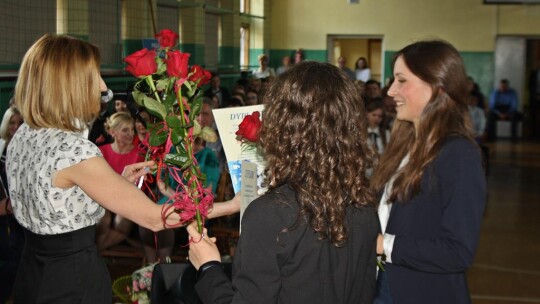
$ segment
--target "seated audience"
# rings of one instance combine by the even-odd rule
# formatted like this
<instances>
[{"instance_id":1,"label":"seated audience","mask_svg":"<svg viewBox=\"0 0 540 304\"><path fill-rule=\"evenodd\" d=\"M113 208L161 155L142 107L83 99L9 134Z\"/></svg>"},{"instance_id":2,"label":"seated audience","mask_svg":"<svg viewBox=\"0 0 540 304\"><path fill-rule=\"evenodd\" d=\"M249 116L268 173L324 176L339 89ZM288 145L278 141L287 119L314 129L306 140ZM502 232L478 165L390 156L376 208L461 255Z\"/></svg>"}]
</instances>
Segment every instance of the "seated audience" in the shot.
<instances>
[{"instance_id":1,"label":"seated audience","mask_svg":"<svg viewBox=\"0 0 540 304\"><path fill-rule=\"evenodd\" d=\"M346 65L346 59L344 56L340 56L338 59L338 68L342 70L351 80L355 80L355 75L352 70L348 67Z\"/></svg>"},{"instance_id":2,"label":"seated audience","mask_svg":"<svg viewBox=\"0 0 540 304\"><path fill-rule=\"evenodd\" d=\"M210 87L204 91L204 96L211 97L216 96L220 108L223 104L223 102L229 98L230 94L227 88L221 86L221 79L219 75L214 73L212 76L210 83Z\"/></svg>"},{"instance_id":3,"label":"seated audience","mask_svg":"<svg viewBox=\"0 0 540 304\"><path fill-rule=\"evenodd\" d=\"M518 138L517 131L518 123L522 118L521 113L517 111L519 102L517 92L509 86L509 81L506 79L502 79L499 84L499 87L492 92L489 102L490 110L488 115L487 130L487 137L488 141L494 141L496 138L496 123L498 120L509 121L511 122L511 137L512 141L516 141Z\"/></svg>"},{"instance_id":4,"label":"seated audience","mask_svg":"<svg viewBox=\"0 0 540 304\"><path fill-rule=\"evenodd\" d=\"M380 100L369 103L366 107L368 127L368 133L371 145L379 154L383 154L385 148L390 138L390 132L385 128L384 123L384 103Z\"/></svg>"},{"instance_id":5,"label":"seated audience","mask_svg":"<svg viewBox=\"0 0 540 304\"><path fill-rule=\"evenodd\" d=\"M356 61L355 70L355 79L358 80L363 81L364 83L371 79L371 71L369 67L368 66L367 60L365 57L361 57Z\"/></svg>"},{"instance_id":6,"label":"seated audience","mask_svg":"<svg viewBox=\"0 0 540 304\"><path fill-rule=\"evenodd\" d=\"M287 70L292 66L291 61L291 57L289 56L284 56L282 59L282 64L281 66L277 68L277 75L279 75L283 73Z\"/></svg>"},{"instance_id":7,"label":"seated audience","mask_svg":"<svg viewBox=\"0 0 540 304\"><path fill-rule=\"evenodd\" d=\"M274 69L268 66L269 59L268 59L267 55L263 54L262 54L258 56L259 67L255 70L252 72L252 76L255 78L259 79L271 77L275 77L276 75Z\"/></svg>"}]
</instances>

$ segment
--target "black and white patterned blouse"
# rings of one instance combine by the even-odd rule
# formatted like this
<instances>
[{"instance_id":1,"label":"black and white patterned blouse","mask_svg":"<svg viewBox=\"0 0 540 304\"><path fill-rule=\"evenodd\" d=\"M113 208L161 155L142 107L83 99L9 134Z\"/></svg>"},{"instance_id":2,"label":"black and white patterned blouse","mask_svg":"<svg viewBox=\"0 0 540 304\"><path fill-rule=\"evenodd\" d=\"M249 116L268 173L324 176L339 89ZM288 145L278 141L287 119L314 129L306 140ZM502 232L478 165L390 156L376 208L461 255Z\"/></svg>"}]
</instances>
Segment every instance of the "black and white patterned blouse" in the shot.
<instances>
[{"instance_id":1,"label":"black and white patterned blouse","mask_svg":"<svg viewBox=\"0 0 540 304\"><path fill-rule=\"evenodd\" d=\"M24 123L18 130L12 139L8 147L6 164L10 196L15 217L22 226L37 234L55 234L64 233L80 229L97 223L104 214L105 210L98 203L94 201L78 186L63 189L52 186L52 179L53 173L79 163L87 159L101 155L100 150L80 133L70 132L49 128L33 129Z\"/></svg>"}]
</instances>

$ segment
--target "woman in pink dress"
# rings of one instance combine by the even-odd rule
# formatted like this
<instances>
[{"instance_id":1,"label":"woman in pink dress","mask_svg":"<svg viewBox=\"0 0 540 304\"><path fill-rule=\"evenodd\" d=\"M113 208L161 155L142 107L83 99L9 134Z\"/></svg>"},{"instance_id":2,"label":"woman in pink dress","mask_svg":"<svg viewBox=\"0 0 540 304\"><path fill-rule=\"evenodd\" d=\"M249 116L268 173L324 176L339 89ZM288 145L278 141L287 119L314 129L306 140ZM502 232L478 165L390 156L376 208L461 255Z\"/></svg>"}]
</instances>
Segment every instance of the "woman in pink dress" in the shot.
<instances>
[{"instance_id":1,"label":"woman in pink dress","mask_svg":"<svg viewBox=\"0 0 540 304\"><path fill-rule=\"evenodd\" d=\"M143 160L143 156L140 155L139 150L134 143L134 127L135 125L134 120L128 112L117 112L108 118L105 124L106 130L114 140L112 143L101 146L99 148L105 159L117 174L121 174L126 166ZM126 239L132 243L128 236L134 224L122 216L114 214L107 210L105 215L100 222L98 226L97 238L98 248L103 250L113 246L121 242Z\"/></svg>"}]
</instances>

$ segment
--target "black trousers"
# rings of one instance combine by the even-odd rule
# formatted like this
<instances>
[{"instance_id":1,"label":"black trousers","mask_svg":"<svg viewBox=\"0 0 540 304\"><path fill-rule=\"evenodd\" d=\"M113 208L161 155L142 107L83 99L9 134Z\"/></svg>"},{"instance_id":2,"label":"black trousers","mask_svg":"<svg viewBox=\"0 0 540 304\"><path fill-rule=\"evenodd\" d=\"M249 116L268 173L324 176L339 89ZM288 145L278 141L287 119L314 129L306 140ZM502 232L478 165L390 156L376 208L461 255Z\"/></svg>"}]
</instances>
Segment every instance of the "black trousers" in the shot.
<instances>
[{"instance_id":1,"label":"black trousers","mask_svg":"<svg viewBox=\"0 0 540 304\"><path fill-rule=\"evenodd\" d=\"M41 303L69 304L76 303L104 303L108 304L112 302L112 289L111 280L106 265L98 253L95 243L95 225L71 232L54 235L38 235L25 229L25 235L26 241L16 279L14 293L14 303L28 304Z\"/></svg>"},{"instance_id":2,"label":"black trousers","mask_svg":"<svg viewBox=\"0 0 540 304\"><path fill-rule=\"evenodd\" d=\"M494 112L490 111L488 115L487 125L486 127L487 137L488 141L492 141L496 140L496 124L499 119L499 115ZM511 135L513 140L517 139L517 130L518 122L522 120L522 114L518 112L508 113L508 119L511 123Z\"/></svg>"},{"instance_id":3,"label":"black trousers","mask_svg":"<svg viewBox=\"0 0 540 304\"><path fill-rule=\"evenodd\" d=\"M391 295L390 290L387 274L387 273L383 271L379 271L378 274L376 284L376 293L375 298L373 303L376 304L394 304L394 302Z\"/></svg>"}]
</instances>

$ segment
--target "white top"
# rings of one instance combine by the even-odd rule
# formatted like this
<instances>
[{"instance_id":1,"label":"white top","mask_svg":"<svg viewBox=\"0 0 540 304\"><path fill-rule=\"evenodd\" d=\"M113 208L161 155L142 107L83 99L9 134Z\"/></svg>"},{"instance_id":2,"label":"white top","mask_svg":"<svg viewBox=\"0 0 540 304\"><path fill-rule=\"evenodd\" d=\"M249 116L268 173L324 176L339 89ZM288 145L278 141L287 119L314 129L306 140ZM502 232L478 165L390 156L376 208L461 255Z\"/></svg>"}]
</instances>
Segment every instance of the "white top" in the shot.
<instances>
[{"instance_id":1,"label":"white top","mask_svg":"<svg viewBox=\"0 0 540 304\"><path fill-rule=\"evenodd\" d=\"M469 114L470 114L474 132L476 137L479 137L483 135L485 129L486 123L486 119L484 111L478 107L469 105L468 107L469 109Z\"/></svg>"},{"instance_id":2,"label":"white top","mask_svg":"<svg viewBox=\"0 0 540 304\"><path fill-rule=\"evenodd\" d=\"M391 263L391 255L395 236L390 234L385 233L387 226L392 206L392 202L387 201L392 189L395 177L394 175L386 185L381 199L378 208L379 218L383 235L384 235L383 249L386 256L386 262ZM404 167L408 163L409 159L409 155L406 155L401 162L399 166L398 170Z\"/></svg>"},{"instance_id":3,"label":"white top","mask_svg":"<svg viewBox=\"0 0 540 304\"><path fill-rule=\"evenodd\" d=\"M36 130L31 128L26 124L22 124L8 145L6 167L10 196L15 217L22 226L37 234L58 234L72 231L96 224L106 212L98 203L94 201L78 186L63 189L52 186L52 179L53 173L72 166L92 157L101 156L100 150L91 142L84 137L82 133L68 132L56 129L44 128Z\"/></svg>"},{"instance_id":4,"label":"white top","mask_svg":"<svg viewBox=\"0 0 540 304\"><path fill-rule=\"evenodd\" d=\"M356 80L360 80L364 82L364 83L371 79L371 72L369 68L365 68L367 69L356 69L355 72Z\"/></svg>"},{"instance_id":5,"label":"white top","mask_svg":"<svg viewBox=\"0 0 540 304\"><path fill-rule=\"evenodd\" d=\"M373 128L368 127L368 136L370 140L369 142L375 149L379 154L383 154L385 146L385 144L389 142L390 137L390 133L387 129L386 131L385 129L386 143L383 143L383 140L381 136L380 129L379 127Z\"/></svg>"},{"instance_id":6,"label":"white top","mask_svg":"<svg viewBox=\"0 0 540 304\"><path fill-rule=\"evenodd\" d=\"M259 66L259 68L253 71L252 73L253 77L254 77L258 79L270 77L275 77L276 75L276 74L273 68L269 67L268 67L264 70L262 70Z\"/></svg>"}]
</instances>

